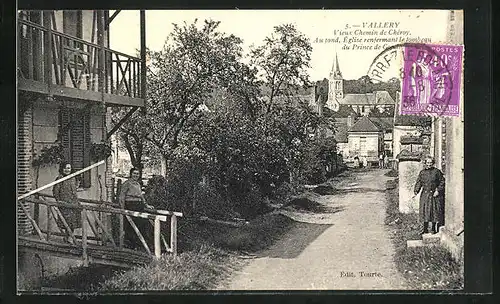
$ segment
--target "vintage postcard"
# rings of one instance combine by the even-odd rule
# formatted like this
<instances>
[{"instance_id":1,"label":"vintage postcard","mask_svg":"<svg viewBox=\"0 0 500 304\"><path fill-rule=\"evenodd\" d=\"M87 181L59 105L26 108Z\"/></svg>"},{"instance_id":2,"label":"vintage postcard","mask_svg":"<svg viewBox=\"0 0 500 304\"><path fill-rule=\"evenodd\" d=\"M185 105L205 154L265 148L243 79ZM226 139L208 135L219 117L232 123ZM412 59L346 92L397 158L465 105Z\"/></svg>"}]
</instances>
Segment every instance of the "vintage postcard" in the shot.
<instances>
[{"instance_id":1,"label":"vintage postcard","mask_svg":"<svg viewBox=\"0 0 500 304\"><path fill-rule=\"evenodd\" d=\"M244 291L273 290L464 290L464 72L463 10L325 10L69 10L18 11L17 52L18 117L17 122L17 293L106 293L190 290Z\"/></svg>"}]
</instances>

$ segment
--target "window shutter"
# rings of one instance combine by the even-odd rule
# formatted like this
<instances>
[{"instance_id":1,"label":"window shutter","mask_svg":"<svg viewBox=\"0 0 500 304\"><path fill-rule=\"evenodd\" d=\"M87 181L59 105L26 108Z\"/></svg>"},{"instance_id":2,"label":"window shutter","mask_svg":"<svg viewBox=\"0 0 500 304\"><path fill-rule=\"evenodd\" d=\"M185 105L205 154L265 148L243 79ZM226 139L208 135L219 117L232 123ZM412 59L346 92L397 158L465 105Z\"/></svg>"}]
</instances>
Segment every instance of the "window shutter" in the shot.
<instances>
[{"instance_id":1,"label":"window shutter","mask_svg":"<svg viewBox=\"0 0 500 304\"><path fill-rule=\"evenodd\" d=\"M61 145L63 149L65 160L66 161L72 162L71 155L70 132L70 112L68 108L62 108L59 112L59 139L61 143Z\"/></svg>"},{"instance_id":2,"label":"window shutter","mask_svg":"<svg viewBox=\"0 0 500 304\"><path fill-rule=\"evenodd\" d=\"M90 166L91 162L90 156L91 144L90 121L90 115L89 111L85 111L82 116L83 116L83 138L84 136L83 145L83 159L84 167ZM89 170L83 174L83 187L87 188L91 187L91 171Z\"/></svg>"},{"instance_id":3,"label":"window shutter","mask_svg":"<svg viewBox=\"0 0 500 304\"><path fill-rule=\"evenodd\" d=\"M77 171L89 166L90 164L90 115L87 110L85 113L83 110L62 108L60 112L60 133L61 143L64 151L65 159L71 163L74 171ZM88 171L77 177L80 182L80 186L84 188L89 188L91 185L91 172Z\"/></svg>"},{"instance_id":4,"label":"window shutter","mask_svg":"<svg viewBox=\"0 0 500 304\"><path fill-rule=\"evenodd\" d=\"M71 129L71 146L72 162L75 170L80 170L90 165L90 128L89 115L82 110L75 110L72 113L72 121L73 123ZM87 171L81 175L80 184L83 188L90 188L91 172Z\"/></svg>"}]
</instances>

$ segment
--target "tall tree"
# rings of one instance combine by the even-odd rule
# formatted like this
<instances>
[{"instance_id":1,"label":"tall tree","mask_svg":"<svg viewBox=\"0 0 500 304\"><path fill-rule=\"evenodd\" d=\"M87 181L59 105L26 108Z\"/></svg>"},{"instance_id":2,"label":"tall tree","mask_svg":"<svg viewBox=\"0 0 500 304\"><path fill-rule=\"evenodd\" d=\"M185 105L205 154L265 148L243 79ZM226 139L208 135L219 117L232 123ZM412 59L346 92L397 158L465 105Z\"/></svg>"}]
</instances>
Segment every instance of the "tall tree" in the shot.
<instances>
[{"instance_id":1,"label":"tall tree","mask_svg":"<svg viewBox=\"0 0 500 304\"><path fill-rule=\"evenodd\" d=\"M277 96L284 96L288 98L295 94L298 90L301 87L310 85L307 69L310 68L310 63L312 47L308 38L297 30L293 24L285 24L274 27L273 33L264 39L264 44L251 50L251 64L257 67L260 76L264 78L269 91L266 101L266 112L270 112L273 104Z\"/></svg>"},{"instance_id":2,"label":"tall tree","mask_svg":"<svg viewBox=\"0 0 500 304\"><path fill-rule=\"evenodd\" d=\"M148 154L148 148L146 138L149 132L149 125L146 117L142 111L138 110L133 113L121 126L116 133L119 148L125 148L129 155L132 166L140 169L144 168L143 158ZM112 108L112 120L115 125L127 114L129 108L117 108Z\"/></svg>"},{"instance_id":3,"label":"tall tree","mask_svg":"<svg viewBox=\"0 0 500 304\"><path fill-rule=\"evenodd\" d=\"M148 135L147 139L161 156L165 166L179 144L179 139L189 120L193 119L200 114L200 108L209 98L216 87L227 82L240 67L238 60L242 56L241 40L233 35L227 35L218 31L219 21L206 20L200 29L196 20L193 24L180 26L174 24L174 29L161 52L151 52L151 72L148 81L148 121L151 131Z\"/></svg>"},{"instance_id":4,"label":"tall tree","mask_svg":"<svg viewBox=\"0 0 500 304\"><path fill-rule=\"evenodd\" d=\"M119 135L130 155L133 164L141 164L141 159L145 152L150 150L150 154L159 156L162 161L164 174L169 159L179 145L179 139L192 120L196 120L215 89L221 86L230 87L232 91L239 93L249 106L255 104L257 94L243 83L255 81L255 72L238 62L242 57L241 39L218 31L219 22L211 20L206 20L200 25L196 19L192 24L185 23L180 26L174 23L174 31L168 36L162 51L152 51L148 50L147 54L150 59L147 76L148 87L147 102L147 113L136 111L128 121L121 126ZM115 122L126 114L123 110L115 114Z\"/></svg>"}]
</instances>

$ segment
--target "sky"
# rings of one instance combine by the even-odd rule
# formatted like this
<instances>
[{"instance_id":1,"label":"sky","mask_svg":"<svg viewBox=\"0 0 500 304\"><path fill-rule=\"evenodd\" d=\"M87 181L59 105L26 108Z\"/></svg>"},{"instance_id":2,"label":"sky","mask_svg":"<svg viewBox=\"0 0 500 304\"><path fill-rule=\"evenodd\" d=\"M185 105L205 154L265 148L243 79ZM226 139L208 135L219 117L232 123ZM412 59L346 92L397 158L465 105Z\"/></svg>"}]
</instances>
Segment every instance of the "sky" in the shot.
<instances>
[{"instance_id":1,"label":"sky","mask_svg":"<svg viewBox=\"0 0 500 304\"><path fill-rule=\"evenodd\" d=\"M161 50L168 35L173 29L172 23L181 24L186 21L191 24L197 17L201 26L204 19L211 19L221 21L219 30L228 34L233 34L243 39L243 48L246 53L252 44L257 45L262 44L264 38L272 33L274 26L286 23L293 23L300 32L311 39L313 50L312 50L309 74L312 81L328 78L336 53L344 79L356 79L367 74L373 59L379 54L381 50L342 50L342 44L334 43L313 43L316 38L336 37L333 30L344 30L346 25L359 24L368 25L373 22L392 23L400 22L399 29L410 31L409 37L429 37L432 43L444 42L446 38L446 31L447 11L433 10L322 10L238 10L146 10L146 41L147 47L153 50ZM135 54L135 50L140 48L139 11L130 11L122 10L113 21L110 28L111 33L110 44L112 49L129 54Z\"/></svg>"}]
</instances>

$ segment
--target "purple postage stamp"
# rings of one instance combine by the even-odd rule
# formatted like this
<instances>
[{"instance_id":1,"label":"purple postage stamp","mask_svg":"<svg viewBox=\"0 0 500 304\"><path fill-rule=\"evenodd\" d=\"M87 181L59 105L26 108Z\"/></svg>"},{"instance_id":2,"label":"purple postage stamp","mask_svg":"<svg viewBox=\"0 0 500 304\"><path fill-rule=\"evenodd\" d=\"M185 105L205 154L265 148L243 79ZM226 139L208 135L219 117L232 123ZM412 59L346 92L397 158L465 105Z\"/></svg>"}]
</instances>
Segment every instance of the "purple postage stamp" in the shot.
<instances>
[{"instance_id":1,"label":"purple postage stamp","mask_svg":"<svg viewBox=\"0 0 500 304\"><path fill-rule=\"evenodd\" d=\"M403 50L403 75L400 114L419 115L434 115L455 117L460 115L460 90L461 90L463 47L462 45L450 45L406 44Z\"/></svg>"}]
</instances>

